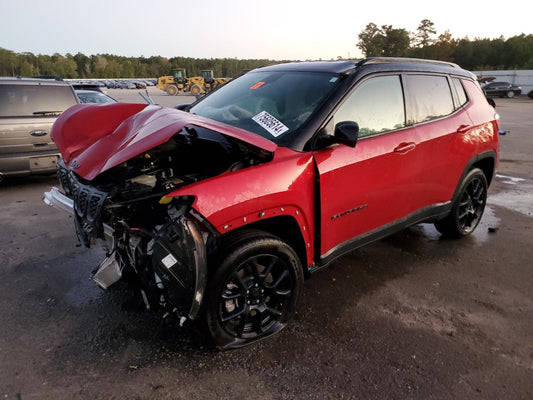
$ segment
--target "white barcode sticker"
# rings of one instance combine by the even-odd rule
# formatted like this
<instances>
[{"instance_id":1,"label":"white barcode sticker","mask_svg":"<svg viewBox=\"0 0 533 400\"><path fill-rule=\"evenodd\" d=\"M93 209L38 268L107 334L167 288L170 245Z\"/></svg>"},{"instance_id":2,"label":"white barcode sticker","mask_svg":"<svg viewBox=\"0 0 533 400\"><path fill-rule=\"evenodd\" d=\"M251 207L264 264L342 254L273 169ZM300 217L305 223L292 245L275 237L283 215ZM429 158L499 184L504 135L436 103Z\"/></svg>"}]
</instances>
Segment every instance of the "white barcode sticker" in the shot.
<instances>
[{"instance_id":1,"label":"white barcode sticker","mask_svg":"<svg viewBox=\"0 0 533 400\"><path fill-rule=\"evenodd\" d=\"M168 270L169 269L177 263L177 260L170 254L168 254L168 255L161 260L161 261L165 266Z\"/></svg>"},{"instance_id":2,"label":"white barcode sticker","mask_svg":"<svg viewBox=\"0 0 533 400\"><path fill-rule=\"evenodd\" d=\"M271 134L272 136L276 137L280 135L289 130L290 129L280 121L266 111L263 111L253 117L252 119Z\"/></svg>"}]
</instances>

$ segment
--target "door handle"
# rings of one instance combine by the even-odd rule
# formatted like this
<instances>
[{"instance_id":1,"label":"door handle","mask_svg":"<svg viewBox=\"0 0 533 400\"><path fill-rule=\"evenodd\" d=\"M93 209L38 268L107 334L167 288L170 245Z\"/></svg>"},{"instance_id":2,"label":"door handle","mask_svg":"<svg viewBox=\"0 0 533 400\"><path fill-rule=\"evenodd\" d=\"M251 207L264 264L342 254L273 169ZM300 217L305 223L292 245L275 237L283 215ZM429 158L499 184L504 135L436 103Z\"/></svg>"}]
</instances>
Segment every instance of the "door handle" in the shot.
<instances>
[{"instance_id":1,"label":"door handle","mask_svg":"<svg viewBox=\"0 0 533 400\"><path fill-rule=\"evenodd\" d=\"M470 125L466 124L462 124L457 128L456 132L460 134L464 134L465 133L470 129Z\"/></svg>"},{"instance_id":2,"label":"door handle","mask_svg":"<svg viewBox=\"0 0 533 400\"><path fill-rule=\"evenodd\" d=\"M405 142L400 144L394 149L395 154L396 153L406 153L412 150L416 147L416 144L413 142Z\"/></svg>"}]
</instances>

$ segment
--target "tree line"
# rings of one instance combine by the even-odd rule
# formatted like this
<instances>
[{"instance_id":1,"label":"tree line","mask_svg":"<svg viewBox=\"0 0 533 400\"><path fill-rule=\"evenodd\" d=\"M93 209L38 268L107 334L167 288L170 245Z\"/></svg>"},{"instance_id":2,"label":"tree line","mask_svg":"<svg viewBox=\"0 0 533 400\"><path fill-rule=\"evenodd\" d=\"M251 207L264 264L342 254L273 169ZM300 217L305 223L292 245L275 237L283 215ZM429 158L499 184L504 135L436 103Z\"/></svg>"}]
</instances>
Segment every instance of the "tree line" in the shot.
<instances>
[{"instance_id":1,"label":"tree line","mask_svg":"<svg viewBox=\"0 0 533 400\"><path fill-rule=\"evenodd\" d=\"M28 77L46 75L60 76L65 79L110 78L153 78L171 74L172 68L186 68L188 76L199 76L204 69L214 70L215 77L235 77L248 70L277 62L265 59L253 59L215 58L209 59L185 57L179 57L167 58L159 56L145 57L126 57L108 54L100 54L88 56L81 53L61 55L57 53L52 55L33 54L29 52L17 53L0 47L0 76L19 76Z\"/></svg>"},{"instance_id":2,"label":"tree line","mask_svg":"<svg viewBox=\"0 0 533 400\"><path fill-rule=\"evenodd\" d=\"M418 27L416 32L412 33L402 28L395 28L391 25L378 26L371 22L358 35L359 40L356 45L366 57L382 56L397 57L410 57L432 59L455 62L463 68L471 70L533 69L533 34L522 34L508 38L500 37L496 39L481 39L469 40L468 38L454 39L448 30L438 35L431 20L423 19Z\"/></svg>"},{"instance_id":3,"label":"tree line","mask_svg":"<svg viewBox=\"0 0 533 400\"><path fill-rule=\"evenodd\" d=\"M359 33L356 45L366 57L379 56L424 58L455 62L465 69L473 70L533 69L533 34L523 34L506 39L502 37L495 39L454 39L448 30L438 35L432 22L426 19L421 21L417 31L413 33L401 28L396 28L391 25L378 26L371 22ZM52 55L33 54L29 52L18 53L0 47L0 76L25 76L51 75L75 79L98 78L116 78L157 77L170 74L173 68L185 68L189 76L200 75L202 69L213 69L216 77L235 77L247 70L280 62L266 59L204 58L178 57L167 58L159 56L143 57L126 57L108 54L100 54L88 56L81 53L63 55L56 53Z\"/></svg>"}]
</instances>

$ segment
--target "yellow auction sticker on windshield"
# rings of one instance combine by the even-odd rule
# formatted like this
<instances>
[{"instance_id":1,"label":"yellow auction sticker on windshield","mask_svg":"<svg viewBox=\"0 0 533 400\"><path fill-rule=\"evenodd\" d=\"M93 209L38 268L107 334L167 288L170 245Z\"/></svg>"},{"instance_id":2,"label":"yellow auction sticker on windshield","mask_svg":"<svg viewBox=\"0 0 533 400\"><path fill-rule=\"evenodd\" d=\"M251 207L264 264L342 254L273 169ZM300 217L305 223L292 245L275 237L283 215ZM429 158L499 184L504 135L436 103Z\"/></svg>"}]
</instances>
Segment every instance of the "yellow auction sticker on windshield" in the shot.
<instances>
[{"instance_id":1,"label":"yellow auction sticker on windshield","mask_svg":"<svg viewBox=\"0 0 533 400\"><path fill-rule=\"evenodd\" d=\"M290 129L280 121L266 111L263 111L253 117L252 119L271 134L272 136L276 137L280 135L289 130Z\"/></svg>"}]
</instances>

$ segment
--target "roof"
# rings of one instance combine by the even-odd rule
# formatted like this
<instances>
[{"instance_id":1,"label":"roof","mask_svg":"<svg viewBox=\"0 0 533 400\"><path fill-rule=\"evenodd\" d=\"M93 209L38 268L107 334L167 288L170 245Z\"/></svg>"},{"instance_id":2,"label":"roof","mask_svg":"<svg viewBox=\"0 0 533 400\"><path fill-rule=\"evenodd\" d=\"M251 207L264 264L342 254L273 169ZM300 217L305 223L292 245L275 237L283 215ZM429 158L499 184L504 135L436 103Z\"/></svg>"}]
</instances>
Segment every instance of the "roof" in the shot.
<instances>
[{"instance_id":1,"label":"roof","mask_svg":"<svg viewBox=\"0 0 533 400\"><path fill-rule=\"evenodd\" d=\"M354 69L356 65L356 61L310 61L306 62L297 62L278 64L270 66L259 68L254 71L278 71L311 72L342 73L350 69Z\"/></svg>"},{"instance_id":2,"label":"roof","mask_svg":"<svg viewBox=\"0 0 533 400\"><path fill-rule=\"evenodd\" d=\"M435 60L410 58L377 57L373 57L362 60L357 63L358 70L365 71L365 73L376 72L402 72L406 71L419 72L428 72L450 74L464 76L476 80L475 75L468 71L463 69L455 63Z\"/></svg>"},{"instance_id":3,"label":"roof","mask_svg":"<svg viewBox=\"0 0 533 400\"><path fill-rule=\"evenodd\" d=\"M322 72L339 74L346 73L350 73L360 69L368 69L374 71L419 71L449 73L460 75L465 75L472 77L471 73L463 69L455 63L435 60L410 58L390 57L372 57L361 60L321 61L298 62L278 64L257 69L256 71L277 71L300 72Z\"/></svg>"},{"instance_id":4,"label":"roof","mask_svg":"<svg viewBox=\"0 0 533 400\"><path fill-rule=\"evenodd\" d=\"M445 66L455 68L460 68L458 65L452 62L428 59L413 58L391 57L369 57L358 62L358 66L372 64L389 64L396 63L394 64L419 65L421 66L426 65L432 65Z\"/></svg>"}]
</instances>

